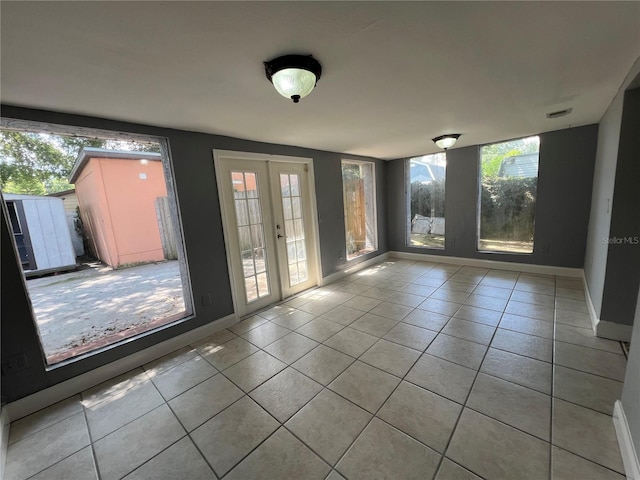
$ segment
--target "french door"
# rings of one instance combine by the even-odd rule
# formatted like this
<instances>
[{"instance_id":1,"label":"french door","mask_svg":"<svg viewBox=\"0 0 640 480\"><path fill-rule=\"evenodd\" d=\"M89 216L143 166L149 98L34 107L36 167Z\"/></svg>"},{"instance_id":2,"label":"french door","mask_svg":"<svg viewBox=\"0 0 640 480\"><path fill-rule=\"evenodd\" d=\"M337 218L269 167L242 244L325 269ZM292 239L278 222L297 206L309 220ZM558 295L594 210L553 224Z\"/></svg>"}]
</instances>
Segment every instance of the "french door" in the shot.
<instances>
[{"instance_id":1,"label":"french door","mask_svg":"<svg viewBox=\"0 0 640 480\"><path fill-rule=\"evenodd\" d=\"M216 154L217 173L227 247L227 255L234 293L234 303L239 316L245 315L317 284L317 258L313 214L314 208L308 163L272 160L270 156L243 155L235 152L221 152Z\"/></svg>"}]
</instances>

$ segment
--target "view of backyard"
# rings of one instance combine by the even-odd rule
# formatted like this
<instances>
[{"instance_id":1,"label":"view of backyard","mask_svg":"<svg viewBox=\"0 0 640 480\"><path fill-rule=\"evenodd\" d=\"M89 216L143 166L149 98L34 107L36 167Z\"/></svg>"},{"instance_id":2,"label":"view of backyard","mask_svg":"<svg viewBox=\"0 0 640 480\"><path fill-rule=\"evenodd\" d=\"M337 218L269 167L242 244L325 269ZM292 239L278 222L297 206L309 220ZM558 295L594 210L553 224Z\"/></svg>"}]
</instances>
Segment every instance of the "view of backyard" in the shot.
<instances>
[{"instance_id":1,"label":"view of backyard","mask_svg":"<svg viewBox=\"0 0 640 480\"><path fill-rule=\"evenodd\" d=\"M114 270L98 262L91 264L79 271L26 280L47 362L51 364L91 351L171 322L185 315L185 307L178 261L169 261Z\"/></svg>"}]
</instances>

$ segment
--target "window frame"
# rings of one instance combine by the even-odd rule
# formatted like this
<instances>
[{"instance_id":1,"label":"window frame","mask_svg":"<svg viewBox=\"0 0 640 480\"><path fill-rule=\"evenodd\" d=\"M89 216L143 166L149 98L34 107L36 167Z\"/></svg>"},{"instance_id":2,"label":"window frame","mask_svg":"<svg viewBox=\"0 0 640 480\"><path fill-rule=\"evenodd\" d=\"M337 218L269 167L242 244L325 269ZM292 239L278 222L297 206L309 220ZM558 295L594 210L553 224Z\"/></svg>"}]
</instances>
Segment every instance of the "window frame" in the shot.
<instances>
[{"instance_id":1,"label":"window frame","mask_svg":"<svg viewBox=\"0 0 640 480\"><path fill-rule=\"evenodd\" d=\"M537 191L539 182L540 150L541 138L540 134L534 134L525 136L487 143L478 145L477 158L477 183L476 218L476 232L475 251L480 254L503 255L516 255L529 256L535 253L535 222L537 214L537 208L538 200ZM481 236L482 208L482 149L488 146L513 142L535 137L538 139L538 171L536 177L536 203L534 209L533 232L533 236L531 252L522 252L502 250L489 250L480 248Z\"/></svg>"},{"instance_id":2,"label":"window frame","mask_svg":"<svg viewBox=\"0 0 640 480\"><path fill-rule=\"evenodd\" d=\"M442 152L438 152L406 158L404 163L405 175L405 205L406 209L405 230L405 246L411 248L440 251L441 252L446 250L446 226L447 222L446 217L446 161L447 163L446 151ZM412 218L411 207L411 162L418 158L430 157L438 155L440 154L444 155L445 167L445 175L444 179L445 187L445 193L444 198L445 206L445 210L443 218L445 219L445 232L443 235L443 247L438 246L428 245L423 246L411 244L411 222Z\"/></svg>"},{"instance_id":3,"label":"window frame","mask_svg":"<svg viewBox=\"0 0 640 480\"><path fill-rule=\"evenodd\" d=\"M365 216L365 228L369 223L373 228L371 243L373 244L370 250L360 251L363 252L351 256L348 252L347 243L347 220L345 215L344 217L343 224L345 228L344 240L345 252L345 261L348 262L379 251L378 227L377 194L376 169L375 162L370 161L347 159L343 158L341 161L341 176L343 203L344 203L345 186L343 169L345 165L357 165L361 166L366 165L371 167L371 187L372 191L371 195L372 201L370 216L372 217L370 222L367 222L367 208L364 212ZM343 213L345 209L345 205L343 205Z\"/></svg>"}]
</instances>

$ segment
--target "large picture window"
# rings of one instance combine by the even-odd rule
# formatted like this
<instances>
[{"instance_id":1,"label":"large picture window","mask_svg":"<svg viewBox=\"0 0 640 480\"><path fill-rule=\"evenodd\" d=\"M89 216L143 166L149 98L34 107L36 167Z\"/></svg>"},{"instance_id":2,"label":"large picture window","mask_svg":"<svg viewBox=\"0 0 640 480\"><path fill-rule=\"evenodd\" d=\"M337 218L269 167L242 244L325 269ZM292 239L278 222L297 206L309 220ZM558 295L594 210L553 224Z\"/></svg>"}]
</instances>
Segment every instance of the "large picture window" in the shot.
<instances>
[{"instance_id":1,"label":"large picture window","mask_svg":"<svg viewBox=\"0 0 640 480\"><path fill-rule=\"evenodd\" d=\"M357 257L377 250L376 200L375 183L375 165L370 162L363 162L342 160L342 169L345 226L347 261Z\"/></svg>"},{"instance_id":2,"label":"large picture window","mask_svg":"<svg viewBox=\"0 0 640 480\"><path fill-rule=\"evenodd\" d=\"M406 161L407 183L407 209L410 214L407 223L407 246L444 249L445 236L445 191L446 169L446 152L412 158Z\"/></svg>"},{"instance_id":3,"label":"large picture window","mask_svg":"<svg viewBox=\"0 0 640 480\"><path fill-rule=\"evenodd\" d=\"M539 156L539 136L535 136L489 145L480 148L480 171L478 239L478 251L529 254L533 252L534 244L535 208L537 196L537 187Z\"/></svg>"}]
</instances>

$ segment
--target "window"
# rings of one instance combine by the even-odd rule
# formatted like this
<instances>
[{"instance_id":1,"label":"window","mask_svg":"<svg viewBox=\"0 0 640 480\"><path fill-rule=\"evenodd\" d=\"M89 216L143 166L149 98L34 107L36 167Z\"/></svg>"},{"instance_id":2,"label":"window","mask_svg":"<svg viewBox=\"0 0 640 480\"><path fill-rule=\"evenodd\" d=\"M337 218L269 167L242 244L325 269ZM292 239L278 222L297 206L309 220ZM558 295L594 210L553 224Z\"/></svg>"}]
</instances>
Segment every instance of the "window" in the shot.
<instances>
[{"instance_id":1,"label":"window","mask_svg":"<svg viewBox=\"0 0 640 480\"><path fill-rule=\"evenodd\" d=\"M445 237L445 190L446 168L446 153L435 154L412 158L406 161L407 183L407 209L410 214L407 223L407 242L408 246L443 249Z\"/></svg>"},{"instance_id":2,"label":"window","mask_svg":"<svg viewBox=\"0 0 640 480\"><path fill-rule=\"evenodd\" d=\"M357 257L377 250L377 241L375 177L374 163L368 162L363 162L342 160L343 190L347 261Z\"/></svg>"},{"instance_id":3,"label":"window","mask_svg":"<svg viewBox=\"0 0 640 480\"><path fill-rule=\"evenodd\" d=\"M114 138L101 131L99 137L75 136L71 126L61 134L49 131L49 127L28 122L32 130L0 130L0 166L4 174L0 181L22 267L40 341L47 363L51 365L86 354L184 318L192 313L191 295L169 162L164 143L152 137L137 137L120 134Z\"/></svg>"},{"instance_id":4,"label":"window","mask_svg":"<svg viewBox=\"0 0 640 480\"><path fill-rule=\"evenodd\" d=\"M539 156L539 137L535 136L481 147L480 153L480 173L478 239L478 250L490 252L503 252L529 254L533 252L534 242L535 207L536 203Z\"/></svg>"}]
</instances>

